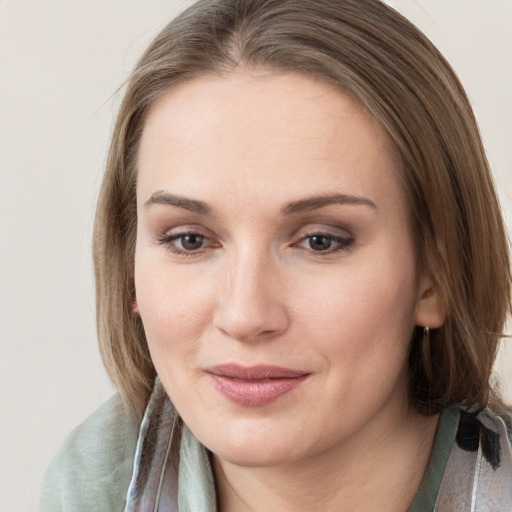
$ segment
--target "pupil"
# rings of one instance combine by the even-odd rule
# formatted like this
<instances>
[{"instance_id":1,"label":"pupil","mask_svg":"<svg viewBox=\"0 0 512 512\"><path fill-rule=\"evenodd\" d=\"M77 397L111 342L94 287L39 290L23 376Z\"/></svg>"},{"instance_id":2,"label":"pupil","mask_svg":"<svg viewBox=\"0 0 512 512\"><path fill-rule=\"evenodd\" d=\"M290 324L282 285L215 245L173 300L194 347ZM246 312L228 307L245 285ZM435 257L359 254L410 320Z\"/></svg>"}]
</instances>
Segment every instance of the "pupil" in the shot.
<instances>
[{"instance_id":1,"label":"pupil","mask_svg":"<svg viewBox=\"0 0 512 512\"><path fill-rule=\"evenodd\" d=\"M315 235L310 238L310 247L314 250L320 251L322 250L326 250L330 248L332 244L332 242L331 238L321 235Z\"/></svg>"},{"instance_id":2,"label":"pupil","mask_svg":"<svg viewBox=\"0 0 512 512\"><path fill-rule=\"evenodd\" d=\"M182 245L184 249L189 250L195 250L201 248L203 241L203 235L190 234L182 237Z\"/></svg>"}]
</instances>

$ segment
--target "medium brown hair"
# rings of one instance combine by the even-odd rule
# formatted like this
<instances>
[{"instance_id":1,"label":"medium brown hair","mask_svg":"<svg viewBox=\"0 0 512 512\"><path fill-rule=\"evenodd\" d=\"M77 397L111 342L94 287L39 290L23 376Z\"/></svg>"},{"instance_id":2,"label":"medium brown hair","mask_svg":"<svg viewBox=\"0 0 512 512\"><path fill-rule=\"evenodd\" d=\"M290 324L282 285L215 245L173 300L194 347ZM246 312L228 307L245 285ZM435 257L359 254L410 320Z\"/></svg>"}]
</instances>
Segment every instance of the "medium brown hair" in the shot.
<instances>
[{"instance_id":1,"label":"medium brown hair","mask_svg":"<svg viewBox=\"0 0 512 512\"><path fill-rule=\"evenodd\" d=\"M409 358L410 392L414 406L424 413L435 413L455 402L484 407L494 394L488 381L510 303L511 279L507 240L493 182L470 103L453 70L432 43L404 17L377 0L200 0L166 26L147 49L130 76L114 129L95 219L94 244L98 333L102 358L115 387L137 416L142 414L155 378L141 319L132 313L134 262L137 217L136 210L137 152L147 112L155 100L180 83L205 74L228 72L240 65L301 73L327 81L355 99L382 126L401 160L401 180L408 199L419 267L430 275L442 297L446 313L444 325L425 338L419 326L413 336Z\"/></svg>"}]
</instances>

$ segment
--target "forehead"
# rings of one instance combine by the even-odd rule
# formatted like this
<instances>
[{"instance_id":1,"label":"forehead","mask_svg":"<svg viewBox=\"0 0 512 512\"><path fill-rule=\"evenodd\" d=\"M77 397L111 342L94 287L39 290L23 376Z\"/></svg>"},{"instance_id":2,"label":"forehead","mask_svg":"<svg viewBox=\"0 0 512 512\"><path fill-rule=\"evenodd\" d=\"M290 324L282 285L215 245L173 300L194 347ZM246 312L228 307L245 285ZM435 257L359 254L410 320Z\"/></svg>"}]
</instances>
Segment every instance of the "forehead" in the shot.
<instances>
[{"instance_id":1,"label":"forehead","mask_svg":"<svg viewBox=\"0 0 512 512\"><path fill-rule=\"evenodd\" d=\"M221 76L204 76L185 83L169 91L153 105L146 119L138 157L138 195L147 197L160 188L186 195L209 194L237 195L239 201L264 200L271 196L284 201L289 196L315 192L324 193L335 191L346 193L372 195L385 188L397 188L398 161L384 133L373 119L351 99L329 84L298 74L279 74L272 72L245 70Z\"/></svg>"}]
</instances>

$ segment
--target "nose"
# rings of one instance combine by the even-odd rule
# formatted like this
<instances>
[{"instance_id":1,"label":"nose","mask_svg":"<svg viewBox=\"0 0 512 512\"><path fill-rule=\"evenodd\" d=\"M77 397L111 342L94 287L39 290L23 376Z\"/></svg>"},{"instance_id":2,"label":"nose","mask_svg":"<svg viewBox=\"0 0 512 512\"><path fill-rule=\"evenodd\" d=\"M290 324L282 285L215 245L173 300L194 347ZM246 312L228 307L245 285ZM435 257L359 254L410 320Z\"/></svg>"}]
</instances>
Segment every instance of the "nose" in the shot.
<instances>
[{"instance_id":1,"label":"nose","mask_svg":"<svg viewBox=\"0 0 512 512\"><path fill-rule=\"evenodd\" d=\"M242 342L252 342L271 339L283 334L288 328L290 324L290 318L283 298L282 289L277 263L271 262L272 258L256 257L252 254L238 259L229 263L229 268L222 279L217 309L213 319L214 326L232 339Z\"/></svg>"}]
</instances>

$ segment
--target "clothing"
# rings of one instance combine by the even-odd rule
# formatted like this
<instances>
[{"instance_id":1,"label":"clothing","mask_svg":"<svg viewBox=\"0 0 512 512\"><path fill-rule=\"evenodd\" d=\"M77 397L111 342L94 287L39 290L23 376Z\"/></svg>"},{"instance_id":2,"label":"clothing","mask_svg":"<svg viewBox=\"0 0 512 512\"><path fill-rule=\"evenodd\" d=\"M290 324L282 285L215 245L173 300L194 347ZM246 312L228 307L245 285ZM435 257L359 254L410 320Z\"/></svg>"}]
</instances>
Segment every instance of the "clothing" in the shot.
<instances>
[{"instance_id":1,"label":"clothing","mask_svg":"<svg viewBox=\"0 0 512 512\"><path fill-rule=\"evenodd\" d=\"M207 450L200 444L187 427L183 426L180 445L173 443L176 425L172 406L158 381L140 430L117 397L111 398L70 434L47 471L43 480L39 512L73 512L92 510L96 512L153 511L151 504L159 492L161 497L159 510L187 512L216 512L215 487ZM441 414L431 456L423 482L408 512L463 511L467 508L458 508L461 501L443 504L440 510L439 495L457 498L456 489L463 488L464 480L457 481L473 458L479 462L483 476L488 465L491 476L497 463L505 478L500 485L506 487L496 490L491 486L478 498L474 492L473 502L484 499L488 504L500 491L498 503L489 508L484 504L474 511L512 512L512 454L508 439L503 439L499 454L488 441L497 441L490 427L454 406ZM493 426L494 414L485 412L485 421ZM468 498L471 503L471 490L461 497L465 507ZM458 457L465 457L462 469ZM159 466L165 468L160 479ZM179 469L173 462L179 458ZM178 456L172 450L179 450ZM170 461L165 458L172 454Z\"/></svg>"},{"instance_id":2,"label":"clothing","mask_svg":"<svg viewBox=\"0 0 512 512\"><path fill-rule=\"evenodd\" d=\"M70 433L52 461L43 478L39 508L41 512L83 512L87 511L104 512L121 512L124 508L126 493L132 474L134 456L138 433L138 426L123 407L118 397L114 396L104 403L88 418Z\"/></svg>"}]
</instances>

